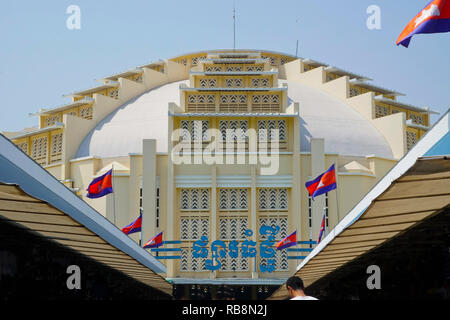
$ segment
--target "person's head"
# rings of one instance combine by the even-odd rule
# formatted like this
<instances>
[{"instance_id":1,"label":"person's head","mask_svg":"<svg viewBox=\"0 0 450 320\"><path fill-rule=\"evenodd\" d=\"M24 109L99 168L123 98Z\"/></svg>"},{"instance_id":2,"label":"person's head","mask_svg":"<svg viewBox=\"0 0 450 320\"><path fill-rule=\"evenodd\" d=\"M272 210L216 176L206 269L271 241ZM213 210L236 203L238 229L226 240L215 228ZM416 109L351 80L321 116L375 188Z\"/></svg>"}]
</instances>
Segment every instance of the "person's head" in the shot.
<instances>
[{"instance_id":1,"label":"person's head","mask_svg":"<svg viewBox=\"0 0 450 320\"><path fill-rule=\"evenodd\" d=\"M301 278L296 276L291 276L286 282L286 287L289 293L289 297L292 298L299 295L304 295L304 286L303 282Z\"/></svg>"}]
</instances>

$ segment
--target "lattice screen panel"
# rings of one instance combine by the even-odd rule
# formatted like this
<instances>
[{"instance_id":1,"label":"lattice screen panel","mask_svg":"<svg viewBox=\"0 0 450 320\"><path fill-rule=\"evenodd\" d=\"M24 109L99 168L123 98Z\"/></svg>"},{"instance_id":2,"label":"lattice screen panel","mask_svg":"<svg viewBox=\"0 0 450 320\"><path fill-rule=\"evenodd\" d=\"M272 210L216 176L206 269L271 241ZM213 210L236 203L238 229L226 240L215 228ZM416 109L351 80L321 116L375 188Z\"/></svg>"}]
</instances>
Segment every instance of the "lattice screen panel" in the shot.
<instances>
[{"instance_id":1,"label":"lattice screen panel","mask_svg":"<svg viewBox=\"0 0 450 320\"><path fill-rule=\"evenodd\" d=\"M252 97L252 111L255 112L280 112L280 95L278 94L254 94Z\"/></svg>"},{"instance_id":2,"label":"lattice screen panel","mask_svg":"<svg viewBox=\"0 0 450 320\"><path fill-rule=\"evenodd\" d=\"M188 112L215 112L215 102L216 96L213 94L188 94L187 97L187 108Z\"/></svg>"},{"instance_id":3,"label":"lattice screen panel","mask_svg":"<svg viewBox=\"0 0 450 320\"><path fill-rule=\"evenodd\" d=\"M354 97L360 95L361 93L359 89L352 87L350 87L350 93L349 91L350 97Z\"/></svg>"},{"instance_id":4,"label":"lattice screen panel","mask_svg":"<svg viewBox=\"0 0 450 320\"><path fill-rule=\"evenodd\" d=\"M113 89L108 92L108 96L114 99L118 99L119 89Z\"/></svg>"},{"instance_id":5,"label":"lattice screen panel","mask_svg":"<svg viewBox=\"0 0 450 320\"><path fill-rule=\"evenodd\" d=\"M180 240L199 240L203 235L209 237L209 217L200 217L180 217Z\"/></svg>"},{"instance_id":6,"label":"lattice screen panel","mask_svg":"<svg viewBox=\"0 0 450 320\"><path fill-rule=\"evenodd\" d=\"M26 142L21 143L17 144L17 147L23 151L23 152L27 154L28 152L28 143Z\"/></svg>"},{"instance_id":7,"label":"lattice screen panel","mask_svg":"<svg viewBox=\"0 0 450 320\"><path fill-rule=\"evenodd\" d=\"M219 189L219 206L220 210L248 210L248 189L237 189L233 188L231 189Z\"/></svg>"},{"instance_id":8,"label":"lattice screen panel","mask_svg":"<svg viewBox=\"0 0 450 320\"><path fill-rule=\"evenodd\" d=\"M208 134L209 126L209 120L183 120L180 122L181 136L181 140L186 142L191 141L209 141L209 132Z\"/></svg>"},{"instance_id":9,"label":"lattice screen panel","mask_svg":"<svg viewBox=\"0 0 450 320\"><path fill-rule=\"evenodd\" d=\"M43 137L39 138L36 138L32 140L31 151L31 156L35 161L41 165L46 165L47 163L47 137Z\"/></svg>"},{"instance_id":10,"label":"lattice screen panel","mask_svg":"<svg viewBox=\"0 0 450 320\"><path fill-rule=\"evenodd\" d=\"M279 210L283 211L288 210L288 193L287 189L283 188L262 188L258 190L258 194L259 210Z\"/></svg>"},{"instance_id":11,"label":"lattice screen panel","mask_svg":"<svg viewBox=\"0 0 450 320\"><path fill-rule=\"evenodd\" d=\"M276 240L280 240L284 238L288 235L288 217L286 216L263 216L258 219L259 224L258 227L258 232L261 226L269 226L275 228L276 226L280 227L279 232L276 236ZM261 239L267 239L267 235L259 235L260 240Z\"/></svg>"},{"instance_id":12,"label":"lattice screen panel","mask_svg":"<svg viewBox=\"0 0 450 320\"><path fill-rule=\"evenodd\" d=\"M45 122L46 126L51 126L55 124L56 122L60 122L60 116L58 115L53 115L55 116L50 116L45 119Z\"/></svg>"},{"instance_id":13,"label":"lattice screen panel","mask_svg":"<svg viewBox=\"0 0 450 320\"><path fill-rule=\"evenodd\" d=\"M184 247L181 252L180 269L181 272L203 271L207 271L205 261L208 258L194 258L193 253L192 247Z\"/></svg>"},{"instance_id":14,"label":"lattice screen panel","mask_svg":"<svg viewBox=\"0 0 450 320\"><path fill-rule=\"evenodd\" d=\"M247 95L243 94L224 94L220 96L219 112L246 112L248 111L247 104Z\"/></svg>"},{"instance_id":15,"label":"lattice screen panel","mask_svg":"<svg viewBox=\"0 0 450 320\"><path fill-rule=\"evenodd\" d=\"M86 119L91 120L93 116L93 110L92 106L86 106L88 107L84 107L80 108L79 112L79 116L82 118Z\"/></svg>"},{"instance_id":16,"label":"lattice screen panel","mask_svg":"<svg viewBox=\"0 0 450 320\"><path fill-rule=\"evenodd\" d=\"M225 258L221 258L220 261L222 265L221 266L220 271L249 271L249 258L244 258L240 255L236 258L231 258L227 249L227 254Z\"/></svg>"},{"instance_id":17,"label":"lattice screen panel","mask_svg":"<svg viewBox=\"0 0 450 320\"><path fill-rule=\"evenodd\" d=\"M390 114L389 109L388 107L380 105L376 105L375 110L375 114L377 119L378 118L386 116Z\"/></svg>"},{"instance_id":18,"label":"lattice screen panel","mask_svg":"<svg viewBox=\"0 0 450 320\"><path fill-rule=\"evenodd\" d=\"M60 133L51 136L51 149L50 162L52 163L60 161L62 158L62 145L63 135L64 134Z\"/></svg>"},{"instance_id":19,"label":"lattice screen panel","mask_svg":"<svg viewBox=\"0 0 450 320\"><path fill-rule=\"evenodd\" d=\"M416 144L418 139L417 138L417 133L410 131L406 131L407 149L408 151L412 149L415 144Z\"/></svg>"},{"instance_id":20,"label":"lattice screen panel","mask_svg":"<svg viewBox=\"0 0 450 320\"><path fill-rule=\"evenodd\" d=\"M246 239L245 232L248 228L248 217L221 217L219 220L219 236L221 240L241 240Z\"/></svg>"},{"instance_id":21,"label":"lattice screen panel","mask_svg":"<svg viewBox=\"0 0 450 320\"><path fill-rule=\"evenodd\" d=\"M275 257L275 271L288 271L289 268L288 261L287 257L288 255L286 250L276 250ZM261 256L260 260L260 264L267 265L267 262L268 258L262 258Z\"/></svg>"},{"instance_id":22,"label":"lattice screen panel","mask_svg":"<svg viewBox=\"0 0 450 320\"><path fill-rule=\"evenodd\" d=\"M424 125L424 117L420 115L412 114L410 114L409 117L409 119L411 119L413 123L421 125Z\"/></svg>"},{"instance_id":23,"label":"lattice screen panel","mask_svg":"<svg viewBox=\"0 0 450 320\"><path fill-rule=\"evenodd\" d=\"M221 140L228 142L241 141L243 142L248 140L248 120L219 120L219 129L221 133Z\"/></svg>"},{"instance_id":24,"label":"lattice screen panel","mask_svg":"<svg viewBox=\"0 0 450 320\"><path fill-rule=\"evenodd\" d=\"M180 198L180 209L186 211L209 210L209 202L210 198L209 189L200 189L195 188L191 189L181 189L180 192L181 197Z\"/></svg>"}]
</instances>

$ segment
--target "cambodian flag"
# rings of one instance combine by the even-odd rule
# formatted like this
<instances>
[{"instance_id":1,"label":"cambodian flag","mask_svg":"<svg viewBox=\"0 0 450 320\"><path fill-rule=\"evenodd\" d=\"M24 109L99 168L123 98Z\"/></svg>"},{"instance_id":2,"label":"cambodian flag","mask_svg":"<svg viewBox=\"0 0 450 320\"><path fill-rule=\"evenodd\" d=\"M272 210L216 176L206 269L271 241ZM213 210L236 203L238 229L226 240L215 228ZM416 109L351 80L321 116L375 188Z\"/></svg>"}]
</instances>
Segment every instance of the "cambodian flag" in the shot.
<instances>
[{"instance_id":1,"label":"cambodian flag","mask_svg":"<svg viewBox=\"0 0 450 320\"><path fill-rule=\"evenodd\" d=\"M144 244L143 248L157 248L161 246L163 244L162 237L163 232L160 232L160 233L151 239L146 243Z\"/></svg>"},{"instance_id":2,"label":"cambodian flag","mask_svg":"<svg viewBox=\"0 0 450 320\"><path fill-rule=\"evenodd\" d=\"M319 244L325 231L326 214L325 212L324 214L321 226L319 235L318 240L318 242Z\"/></svg>"},{"instance_id":3,"label":"cambodian flag","mask_svg":"<svg viewBox=\"0 0 450 320\"><path fill-rule=\"evenodd\" d=\"M277 250L281 250L289 247L297 245L297 238L296 231L294 231L294 232L276 244L276 246Z\"/></svg>"},{"instance_id":4,"label":"cambodian flag","mask_svg":"<svg viewBox=\"0 0 450 320\"><path fill-rule=\"evenodd\" d=\"M107 172L101 176L94 179L90 184L87 189L88 192L86 196L89 198L98 198L113 192L112 183L112 169Z\"/></svg>"},{"instance_id":5,"label":"cambodian flag","mask_svg":"<svg viewBox=\"0 0 450 320\"><path fill-rule=\"evenodd\" d=\"M313 198L328 192L337 188L335 170L334 163L329 169L319 176L312 181L308 181L305 185L311 197Z\"/></svg>"},{"instance_id":6,"label":"cambodian flag","mask_svg":"<svg viewBox=\"0 0 450 320\"><path fill-rule=\"evenodd\" d=\"M142 223L142 213L140 213L139 217L134 221L128 225L123 228L122 229L123 232L128 235L136 232L140 232L141 231Z\"/></svg>"},{"instance_id":7,"label":"cambodian flag","mask_svg":"<svg viewBox=\"0 0 450 320\"><path fill-rule=\"evenodd\" d=\"M399 37L396 43L403 46L408 47L413 35L418 34L450 32L450 0L433 0L417 15L408 24Z\"/></svg>"}]
</instances>

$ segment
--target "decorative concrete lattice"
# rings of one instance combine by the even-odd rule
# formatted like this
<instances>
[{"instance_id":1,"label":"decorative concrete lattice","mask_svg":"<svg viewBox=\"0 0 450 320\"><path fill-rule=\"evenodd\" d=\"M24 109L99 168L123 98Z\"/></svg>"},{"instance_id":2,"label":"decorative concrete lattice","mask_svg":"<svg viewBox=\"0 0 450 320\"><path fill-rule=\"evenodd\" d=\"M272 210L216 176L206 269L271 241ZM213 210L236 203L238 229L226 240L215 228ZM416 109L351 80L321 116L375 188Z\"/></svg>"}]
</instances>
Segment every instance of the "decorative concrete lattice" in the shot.
<instances>
[{"instance_id":1,"label":"decorative concrete lattice","mask_svg":"<svg viewBox=\"0 0 450 320\"><path fill-rule=\"evenodd\" d=\"M285 120L258 120L257 124L258 128L258 140L263 142L270 141L277 141L276 130L278 130L278 141L286 142L287 136L287 128Z\"/></svg>"},{"instance_id":2,"label":"decorative concrete lattice","mask_svg":"<svg viewBox=\"0 0 450 320\"><path fill-rule=\"evenodd\" d=\"M207 258L194 258L192 248L184 247L181 252L180 269L181 272L203 271L207 271L205 262Z\"/></svg>"},{"instance_id":3,"label":"decorative concrete lattice","mask_svg":"<svg viewBox=\"0 0 450 320\"><path fill-rule=\"evenodd\" d=\"M46 127L47 126L51 126L55 124L56 122L60 122L60 117L59 115L55 115L53 116L48 116L45 120Z\"/></svg>"},{"instance_id":4,"label":"decorative concrete lattice","mask_svg":"<svg viewBox=\"0 0 450 320\"><path fill-rule=\"evenodd\" d=\"M215 112L215 95L213 94L189 94L187 98L187 106L188 112Z\"/></svg>"},{"instance_id":5,"label":"decorative concrete lattice","mask_svg":"<svg viewBox=\"0 0 450 320\"><path fill-rule=\"evenodd\" d=\"M180 209L184 211L195 211L199 210L203 211L205 210L209 210L209 201L210 197L209 193L209 189L200 189L194 188L192 189L181 189L180 194L181 197L180 202Z\"/></svg>"},{"instance_id":6,"label":"decorative concrete lattice","mask_svg":"<svg viewBox=\"0 0 450 320\"><path fill-rule=\"evenodd\" d=\"M354 97L360 95L361 93L359 89L352 87L351 86L349 91L350 97Z\"/></svg>"},{"instance_id":7,"label":"decorative concrete lattice","mask_svg":"<svg viewBox=\"0 0 450 320\"><path fill-rule=\"evenodd\" d=\"M17 144L17 147L23 151L23 152L27 154L28 152L28 143L26 142L21 143Z\"/></svg>"},{"instance_id":8,"label":"decorative concrete lattice","mask_svg":"<svg viewBox=\"0 0 450 320\"><path fill-rule=\"evenodd\" d=\"M220 271L249 271L249 258L244 258L241 256L236 257L238 258L233 258L229 256L228 251L230 250L226 250L227 254L225 258L220 258L221 266Z\"/></svg>"},{"instance_id":9,"label":"decorative concrete lattice","mask_svg":"<svg viewBox=\"0 0 450 320\"><path fill-rule=\"evenodd\" d=\"M224 211L231 210L236 210L236 211L240 210L247 211L248 209L248 189L240 189L232 188L230 189L219 189L219 206L220 210Z\"/></svg>"},{"instance_id":10,"label":"decorative concrete lattice","mask_svg":"<svg viewBox=\"0 0 450 320\"><path fill-rule=\"evenodd\" d=\"M209 141L209 136L208 132L209 128L209 121L205 120L183 120L180 122L181 134L181 141Z\"/></svg>"},{"instance_id":11,"label":"decorative concrete lattice","mask_svg":"<svg viewBox=\"0 0 450 320\"><path fill-rule=\"evenodd\" d=\"M220 95L220 103L219 108L220 112L246 112L248 111L247 106L247 95L243 94L224 94Z\"/></svg>"},{"instance_id":12,"label":"decorative concrete lattice","mask_svg":"<svg viewBox=\"0 0 450 320\"><path fill-rule=\"evenodd\" d=\"M79 112L79 116L82 118L86 119L91 120L93 116L93 110L92 106L86 106L88 107L84 107L80 108Z\"/></svg>"},{"instance_id":13,"label":"decorative concrete lattice","mask_svg":"<svg viewBox=\"0 0 450 320\"><path fill-rule=\"evenodd\" d=\"M380 118L386 116L390 114L389 109L388 107L380 105L376 105L375 108L375 116L376 118Z\"/></svg>"},{"instance_id":14,"label":"decorative concrete lattice","mask_svg":"<svg viewBox=\"0 0 450 320\"><path fill-rule=\"evenodd\" d=\"M219 120L219 129L221 133L221 140L226 142L243 141L247 141L248 137L248 120Z\"/></svg>"},{"instance_id":15,"label":"decorative concrete lattice","mask_svg":"<svg viewBox=\"0 0 450 320\"><path fill-rule=\"evenodd\" d=\"M259 210L283 211L288 210L288 193L287 189L283 188L262 188L258 190L258 194Z\"/></svg>"},{"instance_id":16,"label":"decorative concrete lattice","mask_svg":"<svg viewBox=\"0 0 450 320\"><path fill-rule=\"evenodd\" d=\"M34 138L32 141L31 148L31 156L35 161L41 165L43 165L47 164L47 137L42 137L38 138Z\"/></svg>"},{"instance_id":17,"label":"decorative concrete lattice","mask_svg":"<svg viewBox=\"0 0 450 320\"><path fill-rule=\"evenodd\" d=\"M60 133L51 136L51 153L50 162L52 163L56 162L61 161L62 157L62 145L63 135L64 134Z\"/></svg>"},{"instance_id":18,"label":"decorative concrete lattice","mask_svg":"<svg viewBox=\"0 0 450 320\"><path fill-rule=\"evenodd\" d=\"M205 236L209 237L209 218L207 217L192 216L186 217L184 216L180 218L180 240L198 240L201 236Z\"/></svg>"},{"instance_id":19,"label":"decorative concrete lattice","mask_svg":"<svg viewBox=\"0 0 450 320\"><path fill-rule=\"evenodd\" d=\"M421 125L424 125L424 117L420 115L412 114L410 114L409 119L411 119L413 123Z\"/></svg>"},{"instance_id":20,"label":"decorative concrete lattice","mask_svg":"<svg viewBox=\"0 0 450 320\"><path fill-rule=\"evenodd\" d=\"M252 98L252 111L255 112L279 112L280 110L280 95L278 94L254 94Z\"/></svg>"},{"instance_id":21,"label":"decorative concrete lattice","mask_svg":"<svg viewBox=\"0 0 450 320\"><path fill-rule=\"evenodd\" d=\"M219 220L219 234L221 240L244 240L246 237L245 232L248 228L248 217L221 217Z\"/></svg>"},{"instance_id":22,"label":"decorative concrete lattice","mask_svg":"<svg viewBox=\"0 0 450 320\"><path fill-rule=\"evenodd\" d=\"M110 90L108 96L114 99L118 99L119 89L118 88Z\"/></svg>"},{"instance_id":23,"label":"decorative concrete lattice","mask_svg":"<svg viewBox=\"0 0 450 320\"><path fill-rule=\"evenodd\" d=\"M412 149L415 144L416 144L418 139L417 138L417 133L410 131L406 131L407 149L408 151Z\"/></svg>"}]
</instances>

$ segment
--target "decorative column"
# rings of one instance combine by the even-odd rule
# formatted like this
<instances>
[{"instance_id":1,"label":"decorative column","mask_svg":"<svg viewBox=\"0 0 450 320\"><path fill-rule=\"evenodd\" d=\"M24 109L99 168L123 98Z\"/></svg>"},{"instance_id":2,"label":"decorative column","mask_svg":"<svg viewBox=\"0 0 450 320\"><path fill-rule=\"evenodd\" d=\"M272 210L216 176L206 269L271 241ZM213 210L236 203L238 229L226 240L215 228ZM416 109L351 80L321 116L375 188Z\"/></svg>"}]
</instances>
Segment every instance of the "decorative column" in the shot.
<instances>
[{"instance_id":1,"label":"decorative column","mask_svg":"<svg viewBox=\"0 0 450 320\"><path fill-rule=\"evenodd\" d=\"M156 235L156 139L144 139L143 144L142 184L143 211L142 226L142 241L144 243L154 236Z\"/></svg>"},{"instance_id":2,"label":"decorative column","mask_svg":"<svg viewBox=\"0 0 450 320\"><path fill-rule=\"evenodd\" d=\"M172 137L172 133L174 129L174 118L169 115L168 120L168 151L167 174L167 208L166 233L166 240L174 240L175 229L174 218L174 202L176 198L176 192L174 180L175 171L173 163L172 154L173 144ZM166 276L170 278L174 278L176 274L175 267L175 260L169 260L166 262L167 270ZM169 112L174 112L176 108L173 104L169 104ZM165 247L173 247L173 245L168 245Z\"/></svg>"},{"instance_id":3,"label":"decorative column","mask_svg":"<svg viewBox=\"0 0 450 320\"><path fill-rule=\"evenodd\" d=\"M250 197L251 201L250 224L250 229L253 230L253 235L251 240L257 242L257 235L258 231L257 224L256 209L257 203L256 199L257 195L256 186L256 165L250 165L251 175L251 188ZM252 278L258 278L258 273L256 270L256 259L251 257L249 266L252 273Z\"/></svg>"},{"instance_id":4,"label":"decorative column","mask_svg":"<svg viewBox=\"0 0 450 320\"><path fill-rule=\"evenodd\" d=\"M301 201L301 191L302 189L300 175L300 116L292 118L292 153L292 186L289 207L289 219L288 217L289 225L293 226L292 230L288 230L288 234L297 229L297 235L298 241L305 240L306 236L302 228L303 224L304 214L301 209L302 208ZM289 269L293 271L295 270L298 261L294 260L289 260ZM294 103L294 113L299 113L299 103Z\"/></svg>"},{"instance_id":5,"label":"decorative column","mask_svg":"<svg viewBox=\"0 0 450 320\"><path fill-rule=\"evenodd\" d=\"M313 179L325 171L324 166L325 161L324 146L324 139L320 139L312 138L311 141L311 179ZM312 201L312 240L317 241L318 236L323 215L325 206L325 195L321 195Z\"/></svg>"},{"instance_id":6,"label":"decorative column","mask_svg":"<svg viewBox=\"0 0 450 320\"><path fill-rule=\"evenodd\" d=\"M210 229L211 232L210 237L210 243L211 243L216 240L217 240L217 167L218 166L214 165L211 168L211 195L210 222L211 220ZM210 272L210 278L214 279L217 275L216 271L212 272Z\"/></svg>"}]
</instances>

